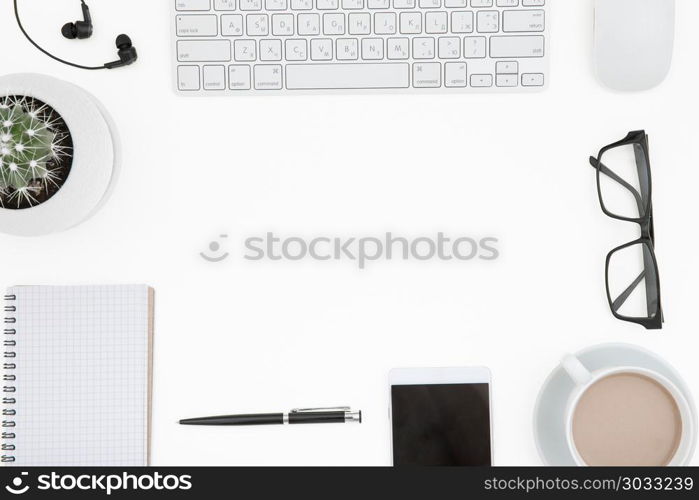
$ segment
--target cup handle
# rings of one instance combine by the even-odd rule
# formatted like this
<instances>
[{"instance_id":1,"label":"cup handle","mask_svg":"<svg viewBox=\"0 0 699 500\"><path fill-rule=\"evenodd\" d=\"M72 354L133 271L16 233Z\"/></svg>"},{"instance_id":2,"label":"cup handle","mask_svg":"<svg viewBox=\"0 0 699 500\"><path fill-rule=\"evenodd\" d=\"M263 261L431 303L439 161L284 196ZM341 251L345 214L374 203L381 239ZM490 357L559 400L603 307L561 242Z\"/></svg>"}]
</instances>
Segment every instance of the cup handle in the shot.
<instances>
[{"instance_id":1,"label":"cup handle","mask_svg":"<svg viewBox=\"0 0 699 500\"><path fill-rule=\"evenodd\" d=\"M582 364L578 358L572 355L568 355L561 360L561 365L574 382L579 386L587 384L591 380L592 376L591 372Z\"/></svg>"}]
</instances>

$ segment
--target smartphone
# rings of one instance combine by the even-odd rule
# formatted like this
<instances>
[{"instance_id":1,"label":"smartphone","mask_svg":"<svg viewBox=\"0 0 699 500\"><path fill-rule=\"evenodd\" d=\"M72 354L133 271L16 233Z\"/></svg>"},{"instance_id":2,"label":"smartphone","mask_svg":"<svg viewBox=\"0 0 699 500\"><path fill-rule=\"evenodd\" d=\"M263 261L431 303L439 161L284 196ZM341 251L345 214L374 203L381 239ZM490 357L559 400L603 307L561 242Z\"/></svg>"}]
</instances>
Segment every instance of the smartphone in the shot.
<instances>
[{"instance_id":1,"label":"smartphone","mask_svg":"<svg viewBox=\"0 0 699 500\"><path fill-rule=\"evenodd\" d=\"M392 454L394 466L492 466L491 373L486 367L465 368L398 369L391 371L389 376L390 390L390 416L392 428Z\"/></svg>"}]
</instances>

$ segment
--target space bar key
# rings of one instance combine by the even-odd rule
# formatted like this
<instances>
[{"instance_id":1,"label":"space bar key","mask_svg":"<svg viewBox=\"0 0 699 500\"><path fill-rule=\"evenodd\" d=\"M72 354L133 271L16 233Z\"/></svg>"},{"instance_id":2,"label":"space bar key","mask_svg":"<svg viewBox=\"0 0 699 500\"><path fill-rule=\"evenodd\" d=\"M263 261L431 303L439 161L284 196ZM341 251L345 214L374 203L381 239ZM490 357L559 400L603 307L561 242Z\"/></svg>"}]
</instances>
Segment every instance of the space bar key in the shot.
<instances>
[{"instance_id":1,"label":"space bar key","mask_svg":"<svg viewBox=\"0 0 699 500\"><path fill-rule=\"evenodd\" d=\"M408 88L410 83L410 76L409 63L357 63L351 64L339 63L337 64L286 64L286 80L287 88L291 90L314 89L363 89Z\"/></svg>"}]
</instances>

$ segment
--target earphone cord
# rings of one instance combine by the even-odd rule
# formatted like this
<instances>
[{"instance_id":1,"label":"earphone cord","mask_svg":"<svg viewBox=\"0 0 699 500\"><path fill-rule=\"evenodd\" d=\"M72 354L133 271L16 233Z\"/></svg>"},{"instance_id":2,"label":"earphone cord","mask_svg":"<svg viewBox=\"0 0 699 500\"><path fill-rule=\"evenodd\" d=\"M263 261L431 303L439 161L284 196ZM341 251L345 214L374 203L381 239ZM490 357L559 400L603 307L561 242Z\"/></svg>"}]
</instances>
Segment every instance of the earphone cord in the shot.
<instances>
[{"instance_id":1,"label":"earphone cord","mask_svg":"<svg viewBox=\"0 0 699 500\"><path fill-rule=\"evenodd\" d=\"M32 39L23 26L19 16L18 7L18 0L14 0L14 11L16 20L20 30L31 44L35 47L40 51L49 57L57 61L66 65L81 69L88 70L97 70L108 69L104 66L85 66L69 62L60 58L55 56L44 49L40 46Z\"/></svg>"}]
</instances>

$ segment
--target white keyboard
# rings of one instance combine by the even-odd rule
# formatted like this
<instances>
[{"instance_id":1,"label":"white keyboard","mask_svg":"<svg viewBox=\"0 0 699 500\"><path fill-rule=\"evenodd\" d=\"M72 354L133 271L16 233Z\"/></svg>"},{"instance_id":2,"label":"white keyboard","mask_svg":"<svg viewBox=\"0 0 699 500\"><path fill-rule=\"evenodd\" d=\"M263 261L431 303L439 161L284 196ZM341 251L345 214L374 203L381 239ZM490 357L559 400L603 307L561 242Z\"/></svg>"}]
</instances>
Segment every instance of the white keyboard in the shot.
<instances>
[{"instance_id":1,"label":"white keyboard","mask_svg":"<svg viewBox=\"0 0 699 500\"><path fill-rule=\"evenodd\" d=\"M177 91L182 94L209 95L283 94L337 92L418 92L531 91L540 90L546 86L548 70L548 4L553 0L172 0L173 10L174 55Z\"/></svg>"}]
</instances>

